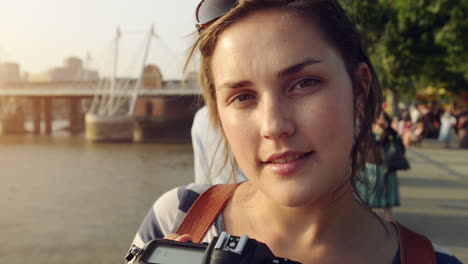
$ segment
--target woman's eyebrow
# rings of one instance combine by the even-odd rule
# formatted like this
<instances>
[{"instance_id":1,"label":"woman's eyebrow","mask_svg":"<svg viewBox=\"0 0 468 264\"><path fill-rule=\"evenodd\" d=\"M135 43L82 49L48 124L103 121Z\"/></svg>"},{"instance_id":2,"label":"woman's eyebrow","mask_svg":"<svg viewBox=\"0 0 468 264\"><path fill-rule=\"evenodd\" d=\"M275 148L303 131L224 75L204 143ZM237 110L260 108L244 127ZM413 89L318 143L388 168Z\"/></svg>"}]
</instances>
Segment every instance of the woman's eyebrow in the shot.
<instances>
[{"instance_id":1,"label":"woman's eyebrow","mask_svg":"<svg viewBox=\"0 0 468 264\"><path fill-rule=\"evenodd\" d=\"M314 58L306 58L305 60L301 62L294 65L288 67L278 72L277 77L280 78L285 77L283 76L290 75L296 73L300 71L305 67L309 65L316 64L322 62L322 60Z\"/></svg>"},{"instance_id":2,"label":"woman's eyebrow","mask_svg":"<svg viewBox=\"0 0 468 264\"><path fill-rule=\"evenodd\" d=\"M277 77L280 78L284 77L284 76L293 74L301 71L304 67L322 62L322 60L314 58L307 58L303 61L299 63L295 64L284 69L277 73ZM220 86L220 88L224 88L237 89L247 87L252 85L252 82L244 80L245 81L229 81Z\"/></svg>"},{"instance_id":3,"label":"woman's eyebrow","mask_svg":"<svg viewBox=\"0 0 468 264\"><path fill-rule=\"evenodd\" d=\"M224 88L237 89L247 87L252 85L252 82L248 81L229 81L220 86L220 88Z\"/></svg>"}]
</instances>

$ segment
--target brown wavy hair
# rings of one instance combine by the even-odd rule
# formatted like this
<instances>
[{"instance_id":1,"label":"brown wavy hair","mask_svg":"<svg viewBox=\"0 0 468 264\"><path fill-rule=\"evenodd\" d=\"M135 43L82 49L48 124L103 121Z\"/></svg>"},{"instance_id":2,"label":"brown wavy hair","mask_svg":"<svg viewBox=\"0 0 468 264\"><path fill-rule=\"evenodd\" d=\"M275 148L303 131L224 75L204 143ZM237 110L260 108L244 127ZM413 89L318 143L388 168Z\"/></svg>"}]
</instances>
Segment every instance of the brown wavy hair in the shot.
<instances>
[{"instance_id":1,"label":"brown wavy hair","mask_svg":"<svg viewBox=\"0 0 468 264\"><path fill-rule=\"evenodd\" d=\"M356 190L356 185L361 180L367 154L373 142L371 129L374 122L380 114L382 102L382 93L380 85L373 67L365 50L362 37L354 25L347 17L343 9L336 0L298 0L294 1L262 0L240 0L238 5L199 34L197 39L190 50L185 69L193 58L195 53L199 51L201 55L199 63L199 71L198 80L206 104L209 110L210 119L215 128L221 130L226 151L224 165L229 162L233 162L233 175L237 170L237 165L235 161L230 159L230 149L227 143L222 130L216 103L216 93L213 80L211 60L220 35L230 26L243 18L256 12L267 9L276 9L295 14L307 18L311 18L318 25L329 44L337 50L343 59L347 71L352 80L353 88L355 127L354 143L350 154L351 174L350 181L354 192L359 196ZM361 63L366 63L370 70L372 81L368 91L363 87L356 74L358 67Z\"/></svg>"}]
</instances>

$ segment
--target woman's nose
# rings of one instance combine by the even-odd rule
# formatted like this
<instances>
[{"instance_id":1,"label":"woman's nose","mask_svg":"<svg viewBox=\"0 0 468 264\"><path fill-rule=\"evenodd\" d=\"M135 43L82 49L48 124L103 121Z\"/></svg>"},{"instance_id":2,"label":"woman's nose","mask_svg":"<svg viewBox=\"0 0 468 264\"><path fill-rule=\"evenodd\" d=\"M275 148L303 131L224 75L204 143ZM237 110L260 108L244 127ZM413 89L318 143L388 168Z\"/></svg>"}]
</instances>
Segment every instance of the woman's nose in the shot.
<instances>
[{"instance_id":1,"label":"woman's nose","mask_svg":"<svg viewBox=\"0 0 468 264\"><path fill-rule=\"evenodd\" d=\"M262 137L268 139L278 139L292 135L294 133L295 129L294 123L290 115L290 110L288 104L279 100L267 100L261 108L261 127L260 132Z\"/></svg>"}]
</instances>

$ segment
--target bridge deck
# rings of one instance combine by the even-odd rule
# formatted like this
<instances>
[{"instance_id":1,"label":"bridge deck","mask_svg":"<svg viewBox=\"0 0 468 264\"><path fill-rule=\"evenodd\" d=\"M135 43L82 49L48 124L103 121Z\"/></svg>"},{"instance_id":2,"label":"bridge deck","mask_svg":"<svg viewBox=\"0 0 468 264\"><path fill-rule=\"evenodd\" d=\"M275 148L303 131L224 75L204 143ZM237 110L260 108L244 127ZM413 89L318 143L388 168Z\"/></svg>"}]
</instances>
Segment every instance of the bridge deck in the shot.
<instances>
[{"instance_id":1,"label":"bridge deck","mask_svg":"<svg viewBox=\"0 0 468 264\"><path fill-rule=\"evenodd\" d=\"M73 82L40 82L36 83L32 82L14 83L0 83L0 96L39 97L92 97L97 94L100 95L108 95L110 83L109 81L89 81L91 82L83 81ZM163 82L162 88L148 88L142 87L139 93L140 96L173 96L196 95L202 94L196 83L191 81L183 82L176 80ZM133 87L137 84L136 80L129 80L124 79L117 80L115 92L112 93L116 96L132 96ZM125 90L121 87L127 87Z\"/></svg>"},{"instance_id":2,"label":"bridge deck","mask_svg":"<svg viewBox=\"0 0 468 264\"><path fill-rule=\"evenodd\" d=\"M8 96L31 97L91 97L95 95L107 95L110 93L108 91L100 90L96 87L92 88L71 88L59 89L57 88L49 89L46 87L41 88L32 88L10 89L0 89L0 96ZM200 95L201 93L199 89L195 88L165 88L161 89L141 89L138 96L173 96L196 95ZM132 93L127 91L117 91L112 94L119 96L132 96Z\"/></svg>"}]
</instances>

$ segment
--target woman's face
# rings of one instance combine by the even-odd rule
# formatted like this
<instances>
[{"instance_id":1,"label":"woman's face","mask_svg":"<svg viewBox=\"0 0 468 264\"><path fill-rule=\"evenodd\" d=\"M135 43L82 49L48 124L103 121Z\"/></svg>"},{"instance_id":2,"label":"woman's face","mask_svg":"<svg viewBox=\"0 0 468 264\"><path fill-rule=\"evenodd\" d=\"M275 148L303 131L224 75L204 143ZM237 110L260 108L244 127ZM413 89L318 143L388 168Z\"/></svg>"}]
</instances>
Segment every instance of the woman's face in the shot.
<instances>
[{"instance_id":1,"label":"woman's face","mask_svg":"<svg viewBox=\"0 0 468 264\"><path fill-rule=\"evenodd\" d=\"M350 152L353 140L353 127L354 121L352 84L342 59L336 50L329 45L315 24L298 16L275 10L260 12L238 21L221 34L212 58L212 69L219 115L224 132L239 165L249 178L251 183L255 185L267 195L282 205L292 207L307 206L321 198L327 197L349 176Z\"/></svg>"}]
</instances>

